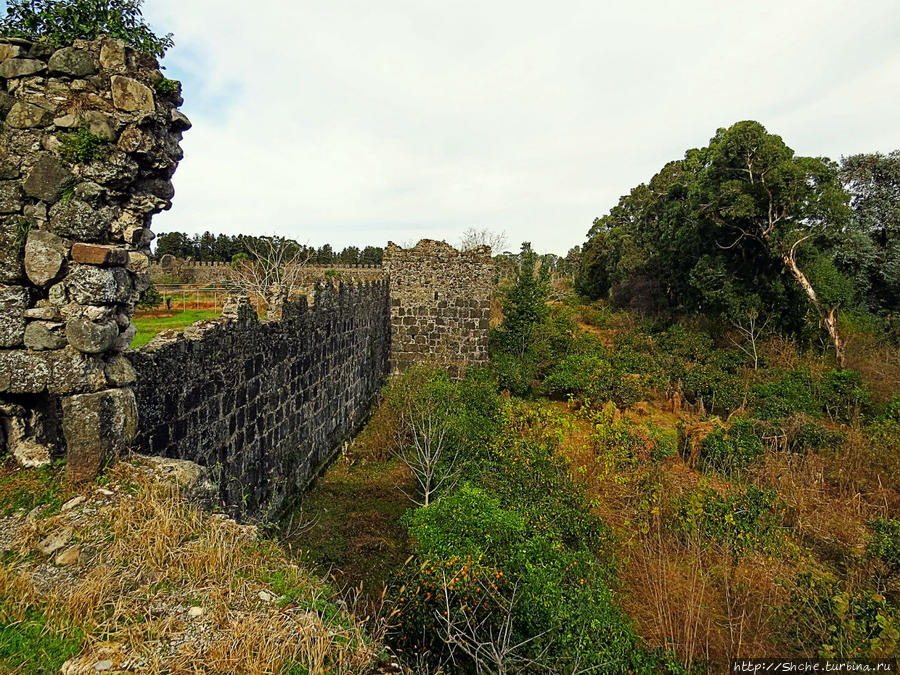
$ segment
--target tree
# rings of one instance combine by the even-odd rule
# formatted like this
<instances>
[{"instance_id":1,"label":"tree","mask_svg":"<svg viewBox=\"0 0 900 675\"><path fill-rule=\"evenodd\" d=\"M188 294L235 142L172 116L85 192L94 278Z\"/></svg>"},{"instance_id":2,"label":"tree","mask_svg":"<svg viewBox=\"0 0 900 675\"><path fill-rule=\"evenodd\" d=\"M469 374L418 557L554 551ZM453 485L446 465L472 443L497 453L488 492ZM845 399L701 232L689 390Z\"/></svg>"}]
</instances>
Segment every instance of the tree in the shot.
<instances>
[{"instance_id":1,"label":"tree","mask_svg":"<svg viewBox=\"0 0 900 675\"><path fill-rule=\"evenodd\" d=\"M66 46L78 38L92 40L103 34L120 39L137 50L161 58L174 43L171 33L158 37L143 19L141 8L144 0L7 0L7 15L0 23L0 34L34 40L46 40L56 47Z\"/></svg>"},{"instance_id":2,"label":"tree","mask_svg":"<svg viewBox=\"0 0 900 675\"><path fill-rule=\"evenodd\" d=\"M549 316L549 308L547 303L550 287L550 271L539 264L539 257L532 249L529 242L522 243L521 252L513 276L513 284L503 296L503 306L504 320L500 331L501 341L507 349L522 357L533 340L534 332Z\"/></svg>"},{"instance_id":3,"label":"tree","mask_svg":"<svg viewBox=\"0 0 900 675\"><path fill-rule=\"evenodd\" d=\"M353 265L358 264L359 260L360 252L359 248L355 246L349 246L344 248L338 256L338 260L341 264L348 265Z\"/></svg>"},{"instance_id":4,"label":"tree","mask_svg":"<svg viewBox=\"0 0 900 675\"><path fill-rule=\"evenodd\" d=\"M839 184L837 166L828 160L797 156L777 135L769 134L757 121L738 122L728 129L721 129L710 142L708 164L701 178L697 213L699 217L708 216L725 237L716 239L716 245L726 250L737 248L745 241L758 245L766 252L777 256L820 317L831 339L839 366L843 368L845 363L844 341L838 330L836 313L840 303L821 297L800 265L801 245L812 246L830 230L838 230L848 221L847 195Z\"/></svg>"},{"instance_id":5,"label":"tree","mask_svg":"<svg viewBox=\"0 0 900 675\"><path fill-rule=\"evenodd\" d=\"M480 228L470 227L462 235L460 241L459 249L465 251L471 250L481 246L488 246L494 254L500 253L507 244L507 238L506 233L502 231L498 232L485 228Z\"/></svg>"},{"instance_id":6,"label":"tree","mask_svg":"<svg viewBox=\"0 0 900 675\"><path fill-rule=\"evenodd\" d=\"M359 264L370 265L381 265L383 257L383 249L380 247L366 246L360 254Z\"/></svg>"},{"instance_id":7,"label":"tree","mask_svg":"<svg viewBox=\"0 0 900 675\"><path fill-rule=\"evenodd\" d=\"M276 296L289 297L302 287L303 269L311 257L313 250L299 245L291 240L274 237L260 237L248 246L247 260L240 260L235 256L235 265L231 273L231 281L241 292L263 298L267 303L272 301Z\"/></svg>"}]
</instances>

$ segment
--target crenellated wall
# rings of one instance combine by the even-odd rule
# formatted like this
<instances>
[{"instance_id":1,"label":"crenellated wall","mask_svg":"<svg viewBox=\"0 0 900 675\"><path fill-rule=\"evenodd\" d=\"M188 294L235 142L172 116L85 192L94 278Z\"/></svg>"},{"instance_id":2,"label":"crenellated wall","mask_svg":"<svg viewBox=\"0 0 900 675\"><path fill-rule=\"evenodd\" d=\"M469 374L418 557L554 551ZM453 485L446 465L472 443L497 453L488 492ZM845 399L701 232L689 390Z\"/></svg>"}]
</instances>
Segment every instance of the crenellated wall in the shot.
<instances>
[{"instance_id":1,"label":"crenellated wall","mask_svg":"<svg viewBox=\"0 0 900 675\"><path fill-rule=\"evenodd\" d=\"M136 334L131 319L137 299L150 282L148 253L151 215L170 207L174 190L170 180L182 156L179 141L191 122L176 108L182 103L177 86L156 87L164 79L154 58L133 51L117 40L103 38L91 42L79 40L62 49L18 39L0 39L0 442L22 465L37 466L65 453L70 479L90 479L105 459L127 447L136 425L132 367L121 355Z\"/></svg>"},{"instance_id":2,"label":"crenellated wall","mask_svg":"<svg viewBox=\"0 0 900 675\"><path fill-rule=\"evenodd\" d=\"M319 468L363 421L388 371L390 339L389 290L386 282L320 286L310 307L305 298L270 308L271 320L259 321L247 298L231 300L220 320L195 323L182 334L162 333L141 349L128 354L137 374L135 389L139 414L139 432L133 447L137 452L191 460L210 468L220 488L220 500L236 516L262 518L276 515L304 490Z\"/></svg>"}]
</instances>

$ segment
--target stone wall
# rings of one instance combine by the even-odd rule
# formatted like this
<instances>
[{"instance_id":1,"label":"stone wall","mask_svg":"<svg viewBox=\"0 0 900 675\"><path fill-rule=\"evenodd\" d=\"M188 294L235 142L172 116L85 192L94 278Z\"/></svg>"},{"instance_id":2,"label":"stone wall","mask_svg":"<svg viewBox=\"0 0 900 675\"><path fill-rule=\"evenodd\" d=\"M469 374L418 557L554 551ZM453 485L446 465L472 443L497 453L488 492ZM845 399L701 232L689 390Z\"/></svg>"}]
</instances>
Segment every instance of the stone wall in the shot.
<instances>
[{"instance_id":1,"label":"stone wall","mask_svg":"<svg viewBox=\"0 0 900 675\"><path fill-rule=\"evenodd\" d=\"M182 155L178 142L190 123L177 108L182 103L177 86L156 88L163 79L155 59L132 51L117 40L76 41L63 49L16 39L0 39L0 453L5 446L23 465L40 465L65 452L71 479L91 478L104 459L127 445L135 428L135 401L130 387L135 375L128 361L120 356L136 332L131 321L135 302L149 283L150 220L153 214L170 207L173 190L170 180Z\"/></svg>"},{"instance_id":2,"label":"stone wall","mask_svg":"<svg viewBox=\"0 0 900 675\"><path fill-rule=\"evenodd\" d=\"M198 322L181 334L162 333L140 350L129 354L137 374L136 392L139 414L139 431L134 447L138 452L191 460L210 468L219 485L221 500L235 516L268 518L277 515L306 487L321 465L364 420L388 370L390 323L387 282L319 287L314 304L308 308L305 297L270 309L270 320L260 322L246 298L230 301L221 320Z\"/></svg>"},{"instance_id":3,"label":"stone wall","mask_svg":"<svg viewBox=\"0 0 900 675\"><path fill-rule=\"evenodd\" d=\"M171 256L162 256L169 259L151 263L150 270L151 279L156 283L208 284L228 281L233 273L233 269L230 263L216 262L205 262L179 259ZM372 281L385 279L386 275L380 265L330 265L310 264L304 266L303 282L308 284L327 279L339 279L345 281Z\"/></svg>"},{"instance_id":4,"label":"stone wall","mask_svg":"<svg viewBox=\"0 0 900 675\"><path fill-rule=\"evenodd\" d=\"M494 284L494 270L489 247L480 247L470 251L459 251L442 241L422 240L412 249L403 249L390 242L385 250L383 266L390 279L391 291L391 366L393 371L404 371L410 364L428 362L457 368L487 363L491 300Z\"/></svg>"}]
</instances>

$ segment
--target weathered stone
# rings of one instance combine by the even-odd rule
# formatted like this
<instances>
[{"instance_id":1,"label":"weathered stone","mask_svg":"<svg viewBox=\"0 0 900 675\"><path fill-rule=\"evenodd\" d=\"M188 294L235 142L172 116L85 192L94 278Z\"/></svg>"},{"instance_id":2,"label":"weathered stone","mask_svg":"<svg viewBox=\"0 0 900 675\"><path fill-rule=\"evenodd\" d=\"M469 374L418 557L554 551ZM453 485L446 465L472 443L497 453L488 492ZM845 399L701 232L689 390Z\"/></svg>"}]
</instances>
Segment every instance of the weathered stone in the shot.
<instances>
[{"instance_id":1,"label":"weathered stone","mask_svg":"<svg viewBox=\"0 0 900 675\"><path fill-rule=\"evenodd\" d=\"M42 306L26 309L24 313L26 319L54 321L59 321L61 315L58 308L50 305ZM42 303L46 301L38 301Z\"/></svg>"},{"instance_id":2,"label":"weathered stone","mask_svg":"<svg viewBox=\"0 0 900 675\"><path fill-rule=\"evenodd\" d=\"M12 107L16 103L17 99L13 96L4 91L0 91L0 117L5 119Z\"/></svg>"},{"instance_id":3,"label":"weathered stone","mask_svg":"<svg viewBox=\"0 0 900 675\"><path fill-rule=\"evenodd\" d=\"M66 283L69 296L77 303L85 305L125 304L129 301L132 291L132 285L127 271L122 268L102 268L84 265L78 267L67 276Z\"/></svg>"},{"instance_id":4,"label":"weathered stone","mask_svg":"<svg viewBox=\"0 0 900 675\"><path fill-rule=\"evenodd\" d=\"M41 353L50 368L50 372L47 378L47 390L52 394L65 394L69 393L97 391L107 386L103 360L96 356L82 353L71 347L63 349Z\"/></svg>"},{"instance_id":5,"label":"weathered stone","mask_svg":"<svg viewBox=\"0 0 900 675\"><path fill-rule=\"evenodd\" d=\"M77 243L72 246L71 252L71 256L74 261L78 263L97 265L124 266L128 263L129 257L129 253L124 249L92 244Z\"/></svg>"},{"instance_id":6,"label":"weathered stone","mask_svg":"<svg viewBox=\"0 0 900 675\"><path fill-rule=\"evenodd\" d=\"M36 286L45 287L58 278L61 272L69 250L69 243L50 232L39 230L30 230L28 234L25 249L25 270L28 277Z\"/></svg>"},{"instance_id":7,"label":"weathered stone","mask_svg":"<svg viewBox=\"0 0 900 675\"><path fill-rule=\"evenodd\" d=\"M61 512L66 512L82 504L86 501L86 497L83 495L77 495L63 504L60 509Z\"/></svg>"},{"instance_id":8,"label":"weathered stone","mask_svg":"<svg viewBox=\"0 0 900 675\"><path fill-rule=\"evenodd\" d=\"M22 52L22 46L5 43L0 43L0 62L6 61L6 60L19 57Z\"/></svg>"},{"instance_id":9,"label":"weathered stone","mask_svg":"<svg viewBox=\"0 0 900 675\"><path fill-rule=\"evenodd\" d=\"M77 482L92 480L104 463L128 449L137 427L137 413L134 395L130 389L112 389L95 393L70 396L62 399L63 429L67 446L67 476L70 481Z\"/></svg>"},{"instance_id":10,"label":"weathered stone","mask_svg":"<svg viewBox=\"0 0 900 675\"><path fill-rule=\"evenodd\" d=\"M87 111L82 114L82 121L87 127L89 132L107 141L112 142L116 141L116 135L107 116L98 111Z\"/></svg>"},{"instance_id":11,"label":"weathered stone","mask_svg":"<svg viewBox=\"0 0 900 675\"><path fill-rule=\"evenodd\" d=\"M136 374L133 367L128 359L122 356L115 356L109 360L106 366L106 376L110 386L117 387L124 387L133 384L136 379Z\"/></svg>"},{"instance_id":12,"label":"weathered stone","mask_svg":"<svg viewBox=\"0 0 900 675\"><path fill-rule=\"evenodd\" d=\"M90 53L84 50L73 47L65 47L54 52L50 58L48 64L49 69L51 73L58 73L75 77L83 77L93 74L97 70L92 57Z\"/></svg>"},{"instance_id":13,"label":"weathered stone","mask_svg":"<svg viewBox=\"0 0 900 675\"><path fill-rule=\"evenodd\" d=\"M118 327L114 322L95 323L85 319L77 318L69 321L66 325L66 336L70 345L82 352L90 354L99 354L110 350L119 334Z\"/></svg>"},{"instance_id":14,"label":"weathered stone","mask_svg":"<svg viewBox=\"0 0 900 675\"><path fill-rule=\"evenodd\" d=\"M98 184L118 187L125 187L130 185L139 174L139 164L125 153L115 149L108 154L103 162L94 162L84 167L81 176Z\"/></svg>"},{"instance_id":15,"label":"weathered stone","mask_svg":"<svg viewBox=\"0 0 900 675\"><path fill-rule=\"evenodd\" d=\"M51 286L48 292L48 299L51 305L58 307L64 306L68 300L64 282L60 282Z\"/></svg>"},{"instance_id":16,"label":"weathered stone","mask_svg":"<svg viewBox=\"0 0 900 675\"><path fill-rule=\"evenodd\" d=\"M12 180L20 177L21 173L15 165L8 161L0 161L0 180Z\"/></svg>"},{"instance_id":17,"label":"weathered stone","mask_svg":"<svg viewBox=\"0 0 900 675\"><path fill-rule=\"evenodd\" d=\"M46 221L48 217L47 205L41 201L36 204L29 204L24 207L23 212L26 219L31 223L42 223Z\"/></svg>"},{"instance_id":18,"label":"weathered stone","mask_svg":"<svg viewBox=\"0 0 900 675\"><path fill-rule=\"evenodd\" d=\"M81 550L79 547L75 546L58 553L54 559L54 563L58 566L69 566L78 563L81 555Z\"/></svg>"},{"instance_id":19,"label":"weathered stone","mask_svg":"<svg viewBox=\"0 0 900 675\"><path fill-rule=\"evenodd\" d=\"M111 78L111 88L114 105L121 110L132 112L153 112L155 109L154 94L148 87L134 79L114 74Z\"/></svg>"},{"instance_id":20,"label":"weathered stone","mask_svg":"<svg viewBox=\"0 0 900 675\"><path fill-rule=\"evenodd\" d=\"M152 150L154 145L152 138L135 127L129 127L121 133L118 142L118 147L125 152L132 153L142 153L146 154Z\"/></svg>"},{"instance_id":21,"label":"weathered stone","mask_svg":"<svg viewBox=\"0 0 900 675\"><path fill-rule=\"evenodd\" d=\"M7 447L19 465L29 468L44 466L50 463L55 446L55 442L47 438L57 436L56 407L55 402L45 400L37 403L33 409L29 410L17 406L18 410L0 406L0 432L5 432Z\"/></svg>"},{"instance_id":22,"label":"weathered stone","mask_svg":"<svg viewBox=\"0 0 900 675\"><path fill-rule=\"evenodd\" d=\"M70 129L78 126L79 122L79 117L72 113L68 113L53 120L53 124L58 127L63 128Z\"/></svg>"},{"instance_id":23,"label":"weathered stone","mask_svg":"<svg viewBox=\"0 0 900 675\"><path fill-rule=\"evenodd\" d=\"M147 255L136 251L129 251L128 256L128 261L126 268L128 271L136 275L149 274L150 270L150 261Z\"/></svg>"},{"instance_id":24,"label":"weathered stone","mask_svg":"<svg viewBox=\"0 0 900 675\"><path fill-rule=\"evenodd\" d=\"M60 322L44 321L32 321L27 324L24 335L24 343L27 348L36 351L53 350L60 349L66 346L67 340L65 333L65 324Z\"/></svg>"},{"instance_id":25,"label":"weathered stone","mask_svg":"<svg viewBox=\"0 0 900 675\"><path fill-rule=\"evenodd\" d=\"M49 154L44 154L36 162L23 185L26 194L51 204L55 203L61 196L64 189L73 179L71 172L59 162L57 158Z\"/></svg>"},{"instance_id":26,"label":"weathered stone","mask_svg":"<svg viewBox=\"0 0 900 675\"><path fill-rule=\"evenodd\" d=\"M108 220L105 218L106 212L94 209L88 204L79 200L73 199L65 202L58 202L49 210L49 227L51 231L59 235L89 241L101 239L106 232Z\"/></svg>"},{"instance_id":27,"label":"weathered stone","mask_svg":"<svg viewBox=\"0 0 900 675\"><path fill-rule=\"evenodd\" d=\"M24 200L22 190L17 182L9 181L0 182L0 213L4 214L17 213L21 211L24 205Z\"/></svg>"},{"instance_id":28,"label":"weathered stone","mask_svg":"<svg viewBox=\"0 0 900 675\"><path fill-rule=\"evenodd\" d=\"M25 318L24 313L29 301L29 294L26 288L20 287L0 287L0 347L7 348L19 347L23 345L25 330Z\"/></svg>"},{"instance_id":29,"label":"weathered stone","mask_svg":"<svg viewBox=\"0 0 900 675\"><path fill-rule=\"evenodd\" d=\"M51 555L61 548L66 545L71 538L73 533L73 528L69 526L65 526L56 530L38 543L37 547L40 552L48 556Z\"/></svg>"},{"instance_id":30,"label":"weathered stone","mask_svg":"<svg viewBox=\"0 0 900 675\"><path fill-rule=\"evenodd\" d=\"M192 124L188 117L178 109L173 108L171 112L171 118L174 127L180 131L185 131L192 128Z\"/></svg>"},{"instance_id":31,"label":"weathered stone","mask_svg":"<svg viewBox=\"0 0 900 675\"><path fill-rule=\"evenodd\" d=\"M51 370L50 364L39 354L23 350L0 351L0 392L4 392L16 394L31 393L38 393L46 389L50 378Z\"/></svg>"},{"instance_id":32,"label":"weathered stone","mask_svg":"<svg viewBox=\"0 0 900 675\"><path fill-rule=\"evenodd\" d=\"M11 127L19 129L23 129L44 126L49 122L51 115L49 111L39 106L20 101L17 101L11 108L6 117L6 123Z\"/></svg>"},{"instance_id":33,"label":"weathered stone","mask_svg":"<svg viewBox=\"0 0 900 675\"><path fill-rule=\"evenodd\" d=\"M29 76L40 72L46 69L46 64L39 60L35 59L31 59L11 58L0 63L0 77L8 79Z\"/></svg>"},{"instance_id":34,"label":"weathered stone","mask_svg":"<svg viewBox=\"0 0 900 675\"><path fill-rule=\"evenodd\" d=\"M104 69L113 70L124 68L126 64L125 44L122 41L110 38L103 40L100 53L100 64Z\"/></svg>"},{"instance_id":35,"label":"weathered stone","mask_svg":"<svg viewBox=\"0 0 900 675\"><path fill-rule=\"evenodd\" d=\"M120 352L128 349L133 341L135 336L137 333L137 327L131 322L128 323L130 324L121 331L113 347L114 350Z\"/></svg>"},{"instance_id":36,"label":"weathered stone","mask_svg":"<svg viewBox=\"0 0 900 675\"><path fill-rule=\"evenodd\" d=\"M23 227L27 222L23 223L21 217L14 216L0 218L0 283L15 281L22 277L24 270L22 256L25 240L23 233Z\"/></svg>"}]
</instances>

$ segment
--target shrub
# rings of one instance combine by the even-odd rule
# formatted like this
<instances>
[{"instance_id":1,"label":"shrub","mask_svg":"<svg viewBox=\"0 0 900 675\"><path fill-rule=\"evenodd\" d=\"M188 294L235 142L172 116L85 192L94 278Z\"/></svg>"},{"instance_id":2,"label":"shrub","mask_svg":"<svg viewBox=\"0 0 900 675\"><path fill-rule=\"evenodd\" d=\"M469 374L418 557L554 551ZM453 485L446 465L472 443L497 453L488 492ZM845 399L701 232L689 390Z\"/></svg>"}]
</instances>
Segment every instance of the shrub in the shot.
<instances>
[{"instance_id":1,"label":"shrub","mask_svg":"<svg viewBox=\"0 0 900 675\"><path fill-rule=\"evenodd\" d=\"M701 483L699 487L676 502L676 515L674 527L683 536L703 542L715 541L728 547L734 555L741 555L750 550L775 550L779 544L780 525L783 517L784 506L779 502L774 491L761 489L754 486L744 486L724 495Z\"/></svg>"},{"instance_id":2,"label":"shrub","mask_svg":"<svg viewBox=\"0 0 900 675\"><path fill-rule=\"evenodd\" d=\"M750 420L737 417L727 429L720 427L702 439L700 446L699 460L701 467L727 473L738 471L745 468L764 452L762 444L755 424Z\"/></svg>"},{"instance_id":3,"label":"shrub","mask_svg":"<svg viewBox=\"0 0 900 675\"><path fill-rule=\"evenodd\" d=\"M658 335L656 339L660 352L686 360L702 362L708 359L713 349L713 339L705 333L694 331L680 324L674 324Z\"/></svg>"},{"instance_id":4,"label":"shrub","mask_svg":"<svg viewBox=\"0 0 900 675\"><path fill-rule=\"evenodd\" d=\"M495 351L491 358L491 368L497 379L498 386L517 396L523 396L527 395L536 376L536 367L531 358L527 355L523 358L511 353L502 351Z\"/></svg>"},{"instance_id":5,"label":"shrub","mask_svg":"<svg viewBox=\"0 0 900 675\"><path fill-rule=\"evenodd\" d=\"M870 554L880 559L888 568L891 574L900 571L900 520L879 518L867 523L874 533L867 549Z\"/></svg>"},{"instance_id":6,"label":"shrub","mask_svg":"<svg viewBox=\"0 0 900 675\"><path fill-rule=\"evenodd\" d=\"M900 644L900 608L879 593L864 590L850 591L842 588L829 578L816 577L809 573L801 573L791 591L791 601L781 609L780 617L783 628L782 634L802 653L815 652L820 658L881 658L894 656Z\"/></svg>"},{"instance_id":7,"label":"shrub","mask_svg":"<svg viewBox=\"0 0 900 675\"><path fill-rule=\"evenodd\" d=\"M788 436L788 447L792 452L831 451L839 449L846 439L844 435L839 432L833 431L816 422L802 416L795 420L797 424Z\"/></svg>"},{"instance_id":8,"label":"shrub","mask_svg":"<svg viewBox=\"0 0 900 675\"><path fill-rule=\"evenodd\" d=\"M771 382L754 385L751 389L750 395L751 407L760 418L767 420L788 417L801 413L816 416L821 413L821 407L815 398L813 392L813 381L808 371L798 370L793 370L782 374L779 378Z\"/></svg>"},{"instance_id":9,"label":"shrub","mask_svg":"<svg viewBox=\"0 0 900 675\"><path fill-rule=\"evenodd\" d=\"M152 310L157 308L163 301L163 297L156 288L154 284L152 284L145 290L137 304L137 308Z\"/></svg>"},{"instance_id":10,"label":"shrub","mask_svg":"<svg viewBox=\"0 0 900 675\"><path fill-rule=\"evenodd\" d=\"M61 144L58 151L62 157L74 163L87 163L102 158L103 149L107 143L106 139L91 133L87 128L83 127L74 132L60 135Z\"/></svg>"},{"instance_id":11,"label":"shrub","mask_svg":"<svg viewBox=\"0 0 900 675\"><path fill-rule=\"evenodd\" d=\"M179 81L170 79L164 77L156 82L155 89L157 93L163 96L169 96L179 94L181 89L181 84Z\"/></svg>"},{"instance_id":12,"label":"shrub","mask_svg":"<svg viewBox=\"0 0 900 675\"><path fill-rule=\"evenodd\" d=\"M826 411L832 419L848 422L852 422L871 406L871 394L863 382L859 372L851 370L833 370L824 374L821 380L819 388L819 397L823 404Z\"/></svg>"},{"instance_id":13,"label":"shrub","mask_svg":"<svg viewBox=\"0 0 900 675\"><path fill-rule=\"evenodd\" d=\"M684 373L682 381L683 392L690 400L697 401L702 398L707 409L711 411L717 411L727 414L739 408L743 403L746 397L746 387L742 378L726 371L716 365L710 364L697 364Z\"/></svg>"},{"instance_id":14,"label":"shrub","mask_svg":"<svg viewBox=\"0 0 900 675\"><path fill-rule=\"evenodd\" d=\"M0 34L34 40L46 40L56 47L66 46L78 38L92 40L103 34L120 39L137 50L161 58L173 44L172 35L157 36L143 19L141 9L144 0L8 0L6 16L0 23Z\"/></svg>"},{"instance_id":15,"label":"shrub","mask_svg":"<svg viewBox=\"0 0 900 675\"><path fill-rule=\"evenodd\" d=\"M548 374L544 381L544 387L549 395L559 397L572 396L597 405L611 400L620 406L629 406L641 398L642 390L639 382L617 369L606 359L594 353L570 355L561 360Z\"/></svg>"}]
</instances>

